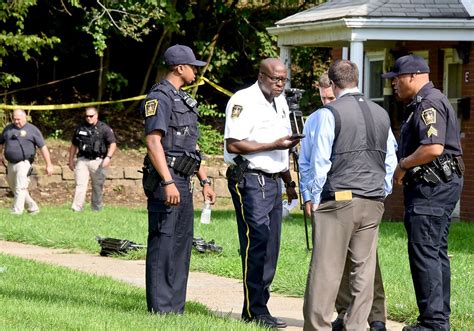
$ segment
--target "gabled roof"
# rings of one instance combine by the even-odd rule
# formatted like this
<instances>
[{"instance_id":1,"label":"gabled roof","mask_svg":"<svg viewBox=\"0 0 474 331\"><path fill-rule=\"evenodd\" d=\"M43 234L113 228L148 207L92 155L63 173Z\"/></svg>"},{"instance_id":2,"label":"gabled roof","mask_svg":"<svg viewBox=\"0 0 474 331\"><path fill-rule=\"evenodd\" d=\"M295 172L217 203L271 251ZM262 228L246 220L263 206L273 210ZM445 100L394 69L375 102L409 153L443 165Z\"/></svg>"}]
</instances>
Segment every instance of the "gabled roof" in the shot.
<instances>
[{"instance_id":1,"label":"gabled roof","mask_svg":"<svg viewBox=\"0 0 474 331\"><path fill-rule=\"evenodd\" d=\"M305 23L354 17L377 18L448 18L461 18L468 19L474 17L474 5L473 0L331 0L320 5L298 13L276 22L276 26L281 26L301 23Z\"/></svg>"}]
</instances>

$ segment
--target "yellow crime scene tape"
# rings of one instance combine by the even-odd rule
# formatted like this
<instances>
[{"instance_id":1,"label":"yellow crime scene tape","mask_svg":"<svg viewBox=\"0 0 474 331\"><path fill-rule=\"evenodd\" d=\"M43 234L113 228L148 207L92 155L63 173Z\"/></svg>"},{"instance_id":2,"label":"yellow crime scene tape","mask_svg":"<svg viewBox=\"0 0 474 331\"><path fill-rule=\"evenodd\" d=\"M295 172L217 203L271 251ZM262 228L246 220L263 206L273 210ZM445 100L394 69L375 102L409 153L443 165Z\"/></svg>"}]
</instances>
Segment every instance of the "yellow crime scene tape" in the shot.
<instances>
[{"instance_id":1,"label":"yellow crime scene tape","mask_svg":"<svg viewBox=\"0 0 474 331\"><path fill-rule=\"evenodd\" d=\"M76 103L66 104L44 105L14 105L0 104L0 109L9 110L21 109L26 110L60 110L81 108L93 106L112 104L142 100L147 96L145 95L136 96L124 99L109 101L94 102ZM205 77L201 77L201 79L196 83L192 85L187 86L182 89L190 89L197 86L207 83L213 87L220 92L230 96L234 94L211 81Z\"/></svg>"}]
</instances>

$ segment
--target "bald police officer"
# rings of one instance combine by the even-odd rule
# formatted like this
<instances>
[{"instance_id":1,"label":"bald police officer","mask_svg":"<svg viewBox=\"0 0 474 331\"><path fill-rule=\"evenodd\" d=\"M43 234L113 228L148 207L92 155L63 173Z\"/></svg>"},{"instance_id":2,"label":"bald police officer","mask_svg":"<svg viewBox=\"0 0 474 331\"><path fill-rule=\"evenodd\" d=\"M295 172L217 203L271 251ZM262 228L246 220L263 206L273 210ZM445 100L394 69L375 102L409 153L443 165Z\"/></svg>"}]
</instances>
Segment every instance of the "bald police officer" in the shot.
<instances>
[{"instance_id":1,"label":"bald police officer","mask_svg":"<svg viewBox=\"0 0 474 331\"><path fill-rule=\"evenodd\" d=\"M35 214L39 212L39 208L28 192L29 178L36 153L36 147L39 148L46 163L46 172L49 177L53 171L49 150L45 144L43 136L37 127L27 122L27 116L24 110L20 109L16 109L13 113L13 123L6 126L3 131L0 137L0 147L5 144L4 157L0 148L0 161L4 166L7 159L7 180L10 187L14 194L14 200L11 212L13 214L22 214L26 205L28 213Z\"/></svg>"},{"instance_id":2,"label":"bald police officer","mask_svg":"<svg viewBox=\"0 0 474 331\"><path fill-rule=\"evenodd\" d=\"M448 235L452 212L460 196L462 190L464 165L461 156L460 132L456 114L446 97L429 80L430 69L423 58L413 55L406 55L396 60L393 70L381 76L385 78L393 78L392 84L398 97L409 102L407 108L409 115L401 128L399 155L399 162L395 172L394 178L397 183L404 184L405 215L404 220L408 238L408 250L410 266L419 312L417 325L403 327L405 331L422 330L450 330L450 262L448 256Z\"/></svg>"},{"instance_id":3,"label":"bald police officer","mask_svg":"<svg viewBox=\"0 0 474 331\"><path fill-rule=\"evenodd\" d=\"M244 303L242 313L243 320L253 322L268 327L286 327L286 323L270 314L267 305L270 295L270 286L275 274L279 252L282 220L281 177L285 184L289 202L297 197L294 184L289 171L289 154L288 149L296 145L300 140L290 138L291 129L288 104L282 94L287 78L287 69L280 60L268 58L261 62L257 82L251 86L235 93L228 102L226 110L225 142L224 159L230 166L228 172L228 186L236 211L244 287Z\"/></svg>"},{"instance_id":4,"label":"bald police officer","mask_svg":"<svg viewBox=\"0 0 474 331\"><path fill-rule=\"evenodd\" d=\"M173 313L182 314L184 310L193 236L193 203L190 179L196 171L203 190L203 198L214 204L216 196L211 187L211 182L207 177L204 168L199 166L200 157L197 151L198 128L197 124L198 116L197 102L180 88L193 82L199 66L205 66L205 62L197 60L192 50L185 45L174 45L166 50L164 54L165 63L168 67L168 72L163 80L154 85L141 106L142 113L145 118L145 129L147 152L144 169L144 187L148 200L147 204L148 214L148 240L146 260L146 294L148 310L154 313Z\"/></svg>"}]
</instances>

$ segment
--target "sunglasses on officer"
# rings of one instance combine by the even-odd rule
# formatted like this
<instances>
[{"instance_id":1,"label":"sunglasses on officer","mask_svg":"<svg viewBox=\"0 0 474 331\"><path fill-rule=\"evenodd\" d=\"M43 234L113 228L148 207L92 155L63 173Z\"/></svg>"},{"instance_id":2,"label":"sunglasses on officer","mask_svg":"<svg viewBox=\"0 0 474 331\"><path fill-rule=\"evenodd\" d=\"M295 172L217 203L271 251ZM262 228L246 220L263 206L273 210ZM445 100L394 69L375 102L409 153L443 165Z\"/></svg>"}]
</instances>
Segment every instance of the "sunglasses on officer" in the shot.
<instances>
[{"instance_id":1,"label":"sunglasses on officer","mask_svg":"<svg viewBox=\"0 0 474 331\"><path fill-rule=\"evenodd\" d=\"M92 114L90 115L86 114L85 117L88 118L92 118L98 114Z\"/></svg>"}]
</instances>

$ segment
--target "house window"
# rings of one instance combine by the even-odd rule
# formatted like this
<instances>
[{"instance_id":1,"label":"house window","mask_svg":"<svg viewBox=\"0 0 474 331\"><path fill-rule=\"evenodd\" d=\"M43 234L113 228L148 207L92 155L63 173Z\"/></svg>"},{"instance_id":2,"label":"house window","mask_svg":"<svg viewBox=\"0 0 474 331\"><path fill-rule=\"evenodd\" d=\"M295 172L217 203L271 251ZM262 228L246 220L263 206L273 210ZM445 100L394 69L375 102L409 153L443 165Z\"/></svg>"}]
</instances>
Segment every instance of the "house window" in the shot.
<instances>
[{"instance_id":1,"label":"house window","mask_svg":"<svg viewBox=\"0 0 474 331\"><path fill-rule=\"evenodd\" d=\"M383 73L384 57L385 57L384 52L367 52L365 59L365 71L364 94L373 101L379 105L383 106L383 87L384 82L380 75Z\"/></svg>"}]
</instances>

